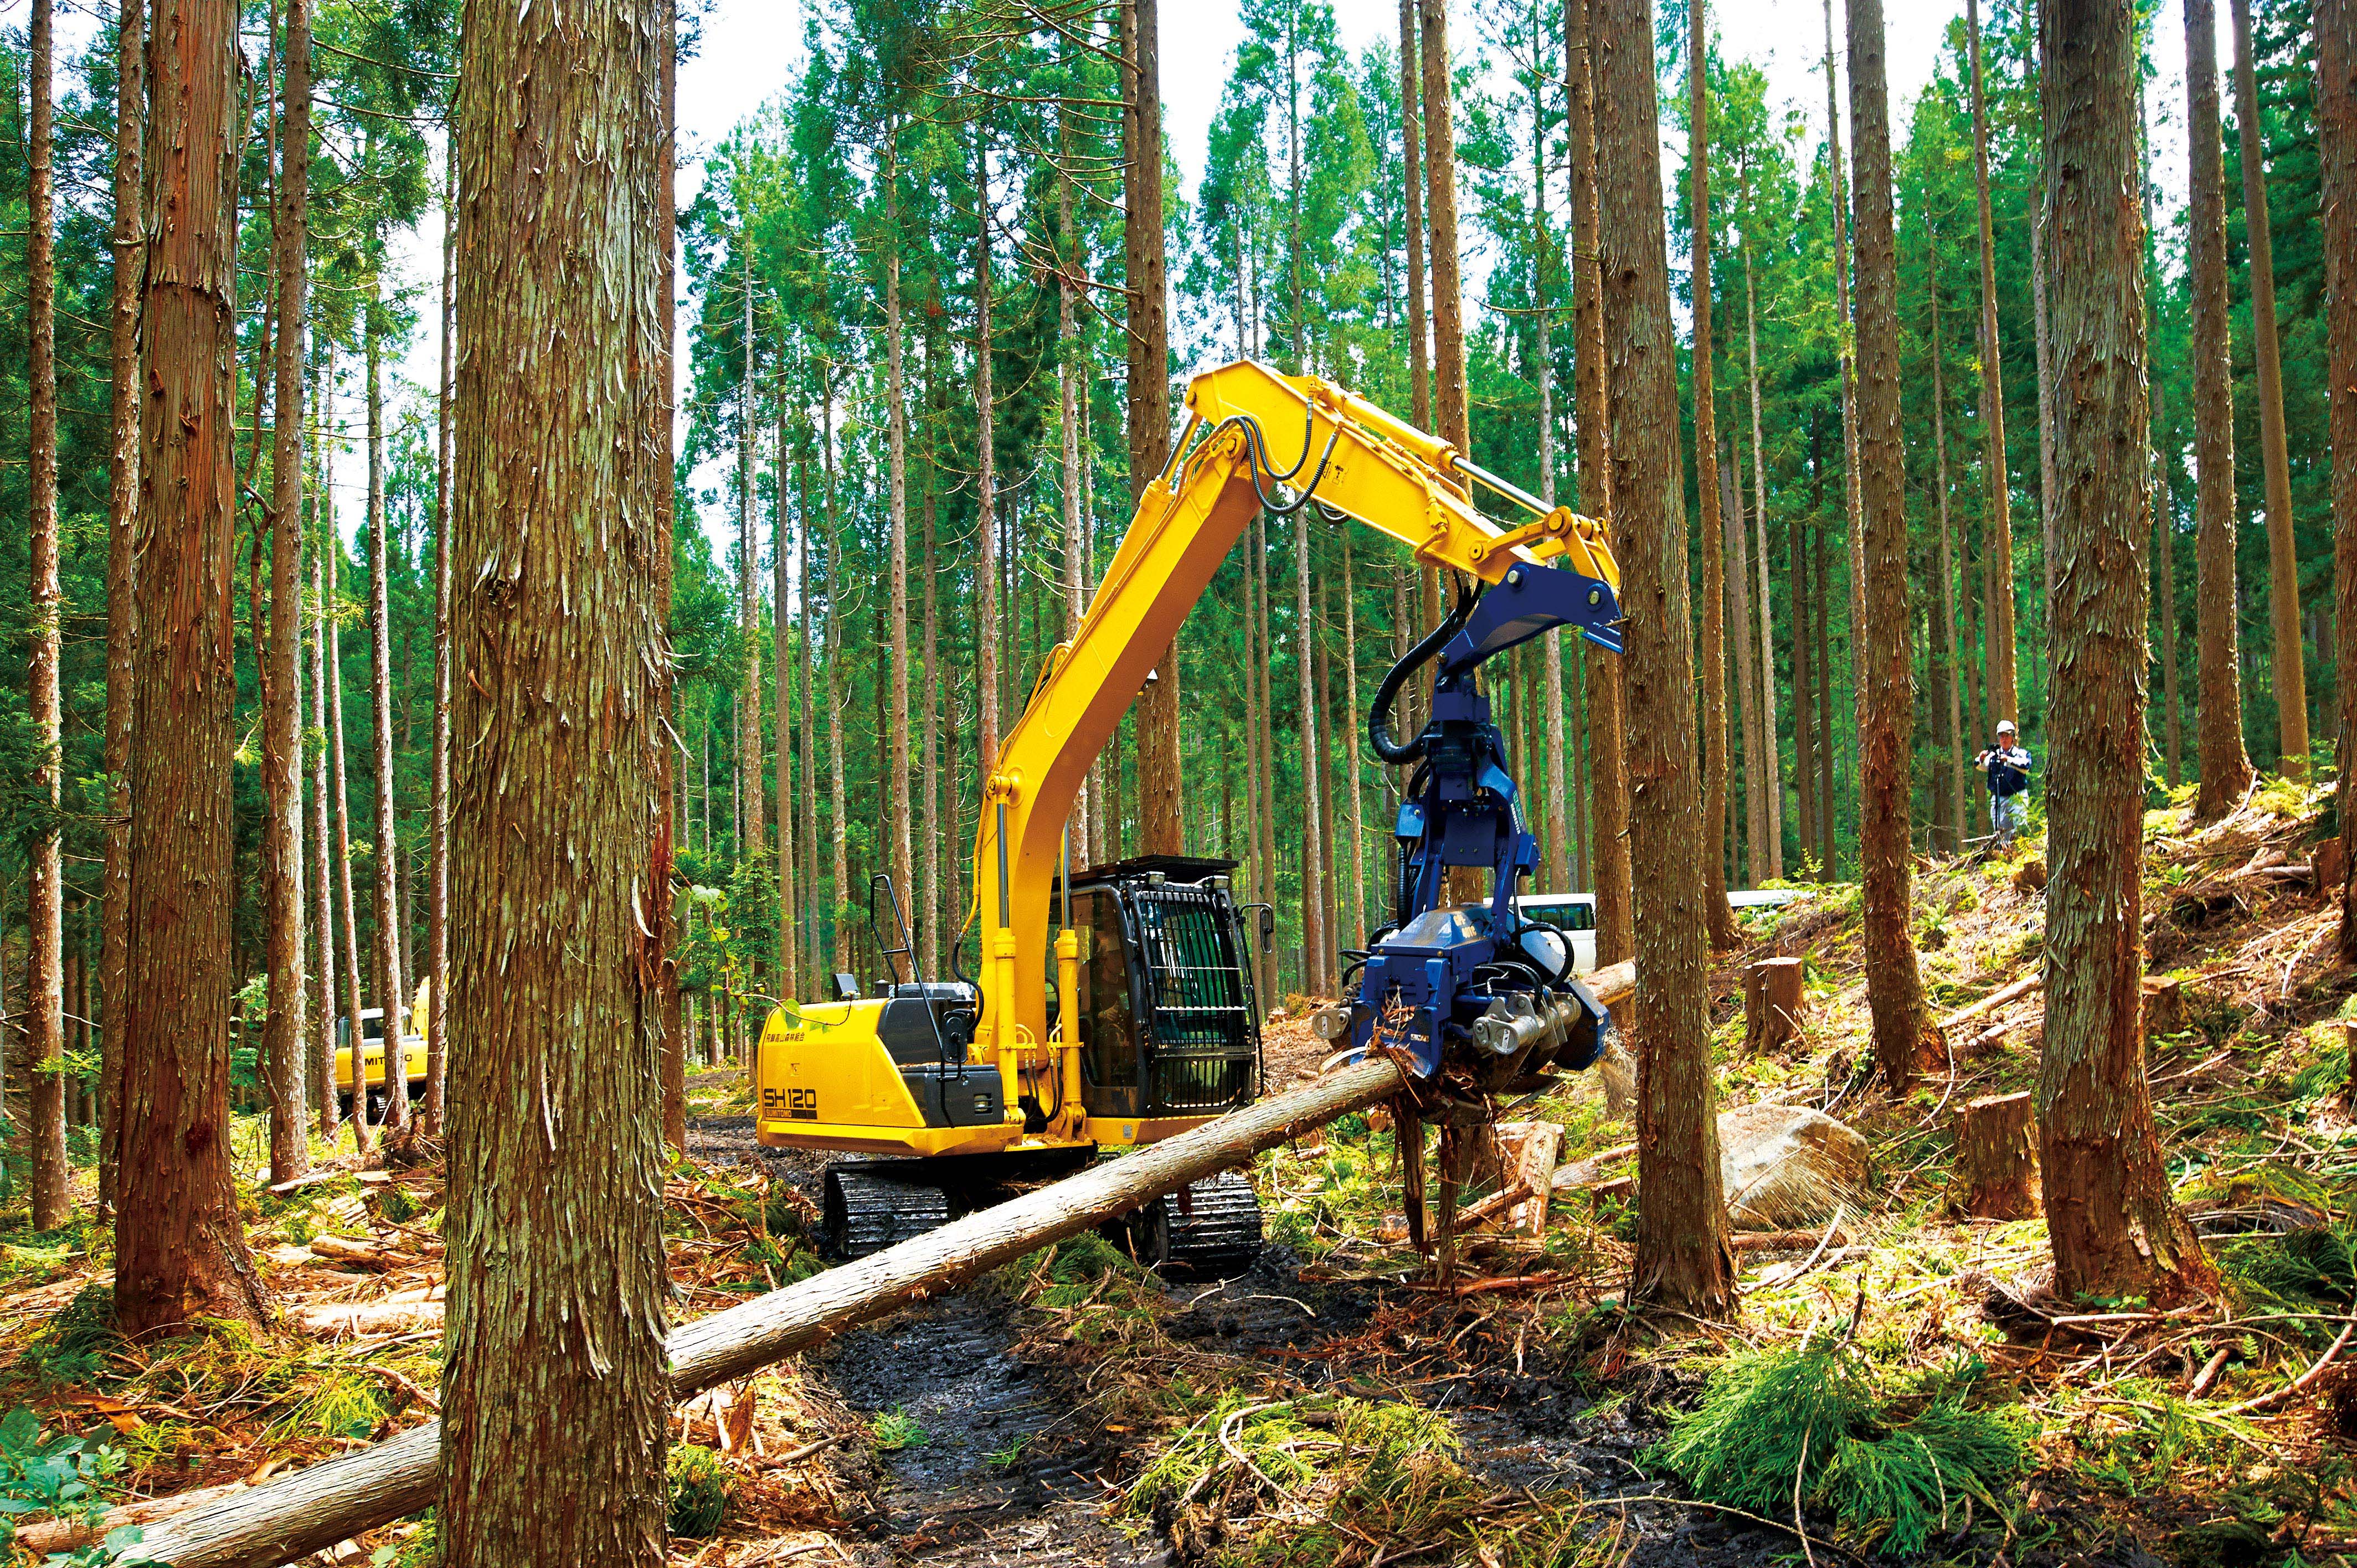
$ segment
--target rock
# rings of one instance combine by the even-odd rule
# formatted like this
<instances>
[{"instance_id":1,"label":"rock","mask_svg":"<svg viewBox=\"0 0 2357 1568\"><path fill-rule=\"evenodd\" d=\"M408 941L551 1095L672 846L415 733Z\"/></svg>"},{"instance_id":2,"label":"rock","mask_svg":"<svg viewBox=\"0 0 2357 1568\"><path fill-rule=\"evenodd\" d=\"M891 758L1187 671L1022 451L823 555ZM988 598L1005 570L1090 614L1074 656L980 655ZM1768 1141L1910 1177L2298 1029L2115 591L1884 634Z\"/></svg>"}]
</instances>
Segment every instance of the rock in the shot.
<instances>
[{"instance_id":1,"label":"rock","mask_svg":"<svg viewBox=\"0 0 2357 1568\"><path fill-rule=\"evenodd\" d=\"M1870 1149L1864 1136L1845 1123L1810 1107L1757 1104L1732 1109L1718 1117L1722 1179L1732 1225L1742 1230L1784 1230L1824 1220L1838 1204L1866 1190Z\"/></svg>"}]
</instances>

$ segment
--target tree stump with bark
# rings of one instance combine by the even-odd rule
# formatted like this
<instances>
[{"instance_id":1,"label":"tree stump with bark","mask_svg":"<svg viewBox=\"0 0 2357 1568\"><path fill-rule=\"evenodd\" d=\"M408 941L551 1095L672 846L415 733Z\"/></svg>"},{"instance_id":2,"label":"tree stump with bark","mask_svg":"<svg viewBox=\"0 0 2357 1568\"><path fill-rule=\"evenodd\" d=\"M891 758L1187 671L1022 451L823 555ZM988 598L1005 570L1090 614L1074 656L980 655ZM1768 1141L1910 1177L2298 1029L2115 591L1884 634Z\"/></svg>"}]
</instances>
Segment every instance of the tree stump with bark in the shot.
<instances>
[{"instance_id":1,"label":"tree stump with bark","mask_svg":"<svg viewBox=\"0 0 2357 1568\"><path fill-rule=\"evenodd\" d=\"M1973 1099L1960 1112L1955 1126L1957 1182L1961 1190L1955 1205L1964 1215L1992 1219L2014 1219L2036 1217L2041 1210L2041 1193L2037 1161L2032 1095L2022 1093Z\"/></svg>"},{"instance_id":2,"label":"tree stump with bark","mask_svg":"<svg viewBox=\"0 0 2357 1568\"><path fill-rule=\"evenodd\" d=\"M2144 1037L2148 1042L2159 1036L2182 1031L2188 1026L2189 1008L2181 983L2173 979L2148 977L2142 982L2141 1011Z\"/></svg>"},{"instance_id":3,"label":"tree stump with bark","mask_svg":"<svg viewBox=\"0 0 2357 1568\"><path fill-rule=\"evenodd\" d=\"M1801 1017L1805 1009L1804 964L1799 958L1780 957L1764 960L1747 966L1744 972L1744 999L1746 1027L1746 1055L1780 1050L1799 1036Z\"/></svg>"}]
</instances>

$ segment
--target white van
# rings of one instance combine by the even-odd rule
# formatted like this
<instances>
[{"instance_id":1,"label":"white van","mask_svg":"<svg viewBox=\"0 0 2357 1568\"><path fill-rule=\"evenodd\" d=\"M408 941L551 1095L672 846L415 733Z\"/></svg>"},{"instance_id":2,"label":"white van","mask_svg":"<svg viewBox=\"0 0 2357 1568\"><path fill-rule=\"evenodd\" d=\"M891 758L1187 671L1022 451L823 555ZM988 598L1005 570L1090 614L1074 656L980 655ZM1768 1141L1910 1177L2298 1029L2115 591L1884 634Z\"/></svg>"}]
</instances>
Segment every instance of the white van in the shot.
<instances>
[{"instance_id":1,"label":"white van","mask_svg":"<svg viewBox=\"0 0 2357 1568\"><path fill-rule=\"evenodd\" d=\"M1596 917L1594 894L1537 894L1517 897L1516 908L1527 918L1552 925L1566 933L1575 947L1575 972L1585 972L1596 968ZM1803 890L1788 888L1729 890L1728 903L1738 913L1756 908L1781 907L1807 897Z\"/></svg>"}]
</instances>

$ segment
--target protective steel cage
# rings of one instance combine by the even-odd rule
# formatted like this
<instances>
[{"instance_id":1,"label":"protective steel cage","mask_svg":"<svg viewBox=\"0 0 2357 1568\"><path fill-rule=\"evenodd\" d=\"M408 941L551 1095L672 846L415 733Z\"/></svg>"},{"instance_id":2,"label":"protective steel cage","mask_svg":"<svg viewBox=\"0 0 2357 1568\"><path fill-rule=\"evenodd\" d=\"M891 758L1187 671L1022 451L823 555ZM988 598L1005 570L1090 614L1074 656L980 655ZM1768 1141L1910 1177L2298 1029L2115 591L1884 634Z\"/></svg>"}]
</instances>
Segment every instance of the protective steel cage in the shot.
<instances>
[{"instance_id":1,"label":"protective steel cage","mask_svg":"<svg viewBox=\"0 0 2357 1568\"><path fill-rule=\"evenodd\" d=\"M1258 1017L1246 948L1233 909L1225 894L1199 886L1168 886L1132 889L1139 981L1150 1021L1149 1115L1212 1112L1248 1103L1257 1092L1260 1063Z\"/></svg>"}]
</instances>

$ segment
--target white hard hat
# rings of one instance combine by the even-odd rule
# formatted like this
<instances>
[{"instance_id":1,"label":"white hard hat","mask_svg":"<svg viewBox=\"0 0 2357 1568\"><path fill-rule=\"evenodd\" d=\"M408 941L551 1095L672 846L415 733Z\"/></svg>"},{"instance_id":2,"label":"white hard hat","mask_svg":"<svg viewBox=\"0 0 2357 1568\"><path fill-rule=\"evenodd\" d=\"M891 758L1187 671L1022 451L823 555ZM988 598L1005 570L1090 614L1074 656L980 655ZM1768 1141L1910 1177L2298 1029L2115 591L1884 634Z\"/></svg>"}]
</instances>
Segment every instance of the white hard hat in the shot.
<instances>
[{"instance_id":1,"label":"white hard hat","mask_svg":"<svg viewBox=\"0 0 2357 1568\"><path fill-rule=\"evenodd\" d=\"M2002 734L2017 733L2016 726L2012 721L2007 720L2000 722L1996 727L1997 733Z\"/></svg>"}]
</instances>

